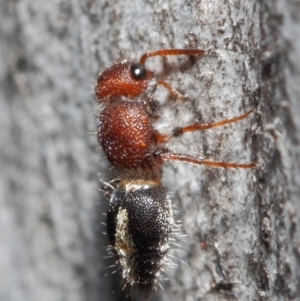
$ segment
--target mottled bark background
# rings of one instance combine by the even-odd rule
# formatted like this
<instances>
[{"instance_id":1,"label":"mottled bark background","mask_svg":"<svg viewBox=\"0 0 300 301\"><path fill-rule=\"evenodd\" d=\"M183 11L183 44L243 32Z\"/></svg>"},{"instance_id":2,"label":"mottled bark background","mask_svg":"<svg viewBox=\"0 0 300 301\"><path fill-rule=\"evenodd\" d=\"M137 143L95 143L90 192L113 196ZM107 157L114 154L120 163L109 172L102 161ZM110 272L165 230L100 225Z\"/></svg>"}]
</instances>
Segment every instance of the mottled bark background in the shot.
<instances>
[{"instance_id":1,"label":"mottled bark background","mask_svg":"<svg viewBox=\"0 0 300 301\"><path fill-rule=\"evenodd\" d=\"M225 0L221 1L141 0L105 1L101 0L5 1L0 3L1 28L0 53L0 162L1 166L0 197L0 300L11 301L74 301L123 300L119 275L111 276L113 260L105 259L108 241L103 223L108 200L98 191L99 179L103 179L108 166L95 137L95 115L98 109L93 96L93 86L98 73L118 60L139 58L142 53L163 48L193 47L208 50L207 55L201 59L187 57L148 60L147 65L188 97L186 101L168 100L167 92L160 88L155 95L162 103L162 122L157 127L163 132L195 120L212 122L240 115L254 107L256 111L247 120L222 128L187 135L169 144L173 150L210 158L235 162L259 161L257 170L226 170L192 166L184 163L166 164L163 183L169 188L186 236L179 238L180 250L174 254L178 269L167 269L170 281L162 282L164 289L153 294L152 300L300 300L300 204L300 4L298 0L257 1Z\"/></svg>"}]
</instances>

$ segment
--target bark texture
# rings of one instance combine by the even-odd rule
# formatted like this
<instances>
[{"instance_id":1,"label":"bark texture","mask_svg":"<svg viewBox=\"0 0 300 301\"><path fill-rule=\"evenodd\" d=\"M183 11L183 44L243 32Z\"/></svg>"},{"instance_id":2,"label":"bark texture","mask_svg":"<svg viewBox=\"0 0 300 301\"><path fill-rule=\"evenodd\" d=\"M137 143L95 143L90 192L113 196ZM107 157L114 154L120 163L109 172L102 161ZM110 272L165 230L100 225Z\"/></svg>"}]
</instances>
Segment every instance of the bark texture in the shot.
<instances>
[{"instance_id":1,"label":"bark texture","mask_svg":"<svg viewBox=\"0 0 300 301\"><path fill-rule=\"evenodd\" d=\"M96 106L93 96L93 86L98 73L118 60L139 58L142 53L163 48L193 47L208 50L207 55L201 59L178 58L152 59L146 64L188 97L186 101L170 100L163 88L157 91L156 98L162 102L162 122L157 125L161 133L194 121L213 122L240 115L254 107L256 111L248 119L226 127L184 136L169 144L176 151L225 161L244 162L259 161L257 170L224 170L193 166L182 163L166 164L164 179L178 210L185 237L179 238L180 250L173 253L179 268L168 271L170 280L162 283L164 289L152 294L152 300L300 300L300 231L299 227L300 167L300 3L296 0L258 1L250 0L208 1L167 0L137 1L35 1L1 1L0 118L1 175L0 192L0 299L8 301L123 300L126 296L121 292L120 276L111 276L108 267L115 261L104 259L109 239L103 234L107 201L97 189L108 167L94 135Z\"/></svg>"}]
</instances>

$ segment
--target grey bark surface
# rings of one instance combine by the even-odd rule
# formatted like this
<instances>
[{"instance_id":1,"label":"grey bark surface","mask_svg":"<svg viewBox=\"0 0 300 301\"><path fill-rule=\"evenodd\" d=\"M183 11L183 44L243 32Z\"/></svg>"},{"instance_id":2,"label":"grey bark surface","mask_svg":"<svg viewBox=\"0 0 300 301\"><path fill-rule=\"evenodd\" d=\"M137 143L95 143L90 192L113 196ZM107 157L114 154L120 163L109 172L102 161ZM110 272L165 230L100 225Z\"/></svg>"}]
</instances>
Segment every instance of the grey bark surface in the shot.
<instances>
[{"instance_id":1,"label":"grey bark surface","mask_svg":"<svg viewBox=\"0 0 300 301\"><path fill-rule=\"evenodd\" d=\"M164 289L152 294L151 300L300 300L300 231L299 227L300 167L300 4L298 0L256 1L159 1L47 1L0 1L1 24L0 65L0 165L0 301L125 300L118 274L111 276L108 266L115 264L113 259L104 259L108 243L103 222L108 201L98 190L108 166L95 138L95 115L98 109L93 96L93 86L98 73L118 60L139 58L142 53L163 48L178 48L193 47L208 50L203 59L175 58L149 60L148 66L188 97L185 101L171 100L163 89L157 89L156 98L162 102L162 122L156 126L164 133L179 125L188 124L192 121L212 122L241 115L252 108L257 110L248 119L226 127L187 135L170 143L171 148L179 152L220 160L239 162L259 161L256 170L229 170L198 167L182 163L166 164L163 181L172 195L185 236L178 238L181 248L173 254L178 269L167 269L170 280L161 283Z\"/></svg>"}]
</instances>

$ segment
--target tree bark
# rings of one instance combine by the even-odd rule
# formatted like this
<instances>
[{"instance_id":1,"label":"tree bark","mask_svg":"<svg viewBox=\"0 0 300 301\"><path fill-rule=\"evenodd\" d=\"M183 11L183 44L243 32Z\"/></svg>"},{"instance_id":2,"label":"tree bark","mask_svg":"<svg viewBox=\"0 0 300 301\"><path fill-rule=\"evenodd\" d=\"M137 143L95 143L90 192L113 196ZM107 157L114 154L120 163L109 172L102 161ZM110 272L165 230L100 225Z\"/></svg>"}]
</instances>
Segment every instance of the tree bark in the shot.
<instances>
[{"instance_id":1,"label":"tree bark","mask_svg":"<svg viewBox=\"0 0 300 301\"><path fill-rule=\"evenodd\" d=\"M163 104L158 129L164 133L194 121L213 122L241 115L255 107L255 111L247 119L225 127L183 136L169 143L173 150L212 159L243 163L257 161L257 168L253 170L216 169L180 163L165 164L163 183L170 191L186 236L178 238L181 248L174 253L177 269L166 269L170 280L161 282L164 289L152 294L151 300L300 300L300 231L299 227L300 165L300 87L300 5L298 0L256 1L183 1L160 0L146 1L59 1L44 2L22 1L1 1L0 120L1 125L0 238L0 299L12 301L63 300L125 300L119 273L112 277L107 266L115 264L113 259L105 259L108 242L103 224L108 201L98 189L100 179L105 179L109 167L98 145L95 133L95 115L99 109L93 97L93 86L98 73L118 60L137 60L143 53L164 48L196 48L208 50L202 59L181 57L162 59L149 59L147 65L187 97L185 101L171 99L164 89L158 89L155 97Z\"/></svg>"}]
</instances>

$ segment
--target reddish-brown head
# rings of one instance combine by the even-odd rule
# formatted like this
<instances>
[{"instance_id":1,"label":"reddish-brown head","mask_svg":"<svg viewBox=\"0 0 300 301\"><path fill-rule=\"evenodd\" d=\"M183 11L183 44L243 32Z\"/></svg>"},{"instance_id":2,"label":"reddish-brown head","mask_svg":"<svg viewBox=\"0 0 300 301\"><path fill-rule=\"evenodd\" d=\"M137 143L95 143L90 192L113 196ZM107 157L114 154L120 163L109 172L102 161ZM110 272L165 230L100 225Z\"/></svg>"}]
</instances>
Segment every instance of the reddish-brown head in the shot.
<instances>
[{"instance_id":1,"label":"reddish-brown head","mask_svg":"<svg viewBox=\"0 0 300 301\"><path fill-rule=\"evenodd\" d=\"M148 58L158 56L165 57L163 56L184 55L203 55L205 51L197 49L164 49L157 51L143 54L138 63L129 63L117 64L103 71L99 76L95 87L96 97L100 103L106 102L106 103L115 98L126 97L133 98L137 97L148 90L150 96L155 91L156 85L149 85L155 74L153 72L146 69L145 63ZM155 84L159 84L162 85L171 91L170 92L178 96L178 93L173 90L168 84L161 80Z\"/></svg>"},{"instance_id":2,"label":"reddish-brown head","mask_svg":"<svg viewBox=\"0 0 300 301\"><path fill-rule=\"evenodd\" d=\"M139 96L147 90L150 80L154 78L154 73L146 69L145 64L135 63L124 63L122 64L117 64L105 70L99 75L95 89L96 97L99 102L106 102L113 98L124 96L132 98Z\"/></svg>"}]
</instances>

